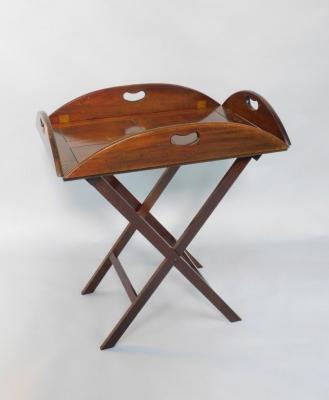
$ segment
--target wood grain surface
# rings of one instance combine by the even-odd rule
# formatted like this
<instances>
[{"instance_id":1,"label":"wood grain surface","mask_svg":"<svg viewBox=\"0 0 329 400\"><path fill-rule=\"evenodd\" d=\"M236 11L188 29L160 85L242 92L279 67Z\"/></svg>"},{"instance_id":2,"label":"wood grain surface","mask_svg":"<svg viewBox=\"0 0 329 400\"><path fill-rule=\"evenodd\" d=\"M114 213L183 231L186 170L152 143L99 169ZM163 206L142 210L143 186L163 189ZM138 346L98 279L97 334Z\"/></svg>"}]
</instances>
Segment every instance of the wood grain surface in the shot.
<instances>
[{"instance_id":1,"label":"wood grain surface","mask_svg":"<svg viewBox=\"0 0 329 400\"><path fill-rule=\"evenodd\" d=\"M265 99L253 92L243 91L233 94L221 105L209 97L195 90L176 85L160 84L141 84L104 89L84 95L64 105L48 117L45 112L38 113L37 124L41 135L51 149L57 174L67 180L99 176L116 173L215 160L236 157L257 157L264 153L287 150L290 144L288 136L278 116Z\"/></svg>"}]
</instances>

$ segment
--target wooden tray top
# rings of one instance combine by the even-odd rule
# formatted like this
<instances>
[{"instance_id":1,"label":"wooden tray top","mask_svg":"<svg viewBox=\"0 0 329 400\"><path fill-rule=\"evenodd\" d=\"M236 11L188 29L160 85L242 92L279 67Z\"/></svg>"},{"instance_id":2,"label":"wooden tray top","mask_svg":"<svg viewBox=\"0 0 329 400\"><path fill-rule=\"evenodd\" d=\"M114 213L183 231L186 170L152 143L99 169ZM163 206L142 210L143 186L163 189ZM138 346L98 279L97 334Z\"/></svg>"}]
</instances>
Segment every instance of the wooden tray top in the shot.
<instances>
[{"instance_id":1,"label":"wooden tray top","mask_svg":"<svg viewBox=\"0 0 329 400\"><path fill-rule=\"evenodd\" d=\"M39 112L37 118L37 126L42 137L50 148L55 164L57 175L66 180L83 178L130 171L237 157L256 156L266 153L286 150L291 143L279 118L267 101L254 92L244 91L233 94L222 105L200 92L181 86L165 84L140 84L105 89L86 94L64 105L48 117L45 112Z\"/></svg>"}]
</instances>

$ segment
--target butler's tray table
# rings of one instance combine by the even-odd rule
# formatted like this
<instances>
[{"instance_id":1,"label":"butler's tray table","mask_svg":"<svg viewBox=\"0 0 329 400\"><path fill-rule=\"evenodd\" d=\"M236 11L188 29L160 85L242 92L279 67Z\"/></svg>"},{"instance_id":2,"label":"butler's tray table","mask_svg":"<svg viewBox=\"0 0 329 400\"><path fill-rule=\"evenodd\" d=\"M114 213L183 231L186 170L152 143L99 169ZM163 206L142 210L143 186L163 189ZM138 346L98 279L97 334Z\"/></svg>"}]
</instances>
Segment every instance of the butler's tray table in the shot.
<instances>
[{"instance_id":1,"label":"butler's tray table","mask_svg":"<svg viewBox=\"0 0 329 400\"><path fill-rule=\"evenodd\" d=\"M131 302L130 306L102 344L101 349L109 348L114 346L174 265L230 322L239 321L240 317L229 307L209 285L200 272L201 263L186 249L200 229L252 158L257 160L262 154L287 150L290 144L287 134L278 116L266 100L254 92L242 91L233 94L221 105L211 98L195 90L180 86L167 84L139 84L105 89L86 94L64 105L48 117L45 112L38 112L37 123L40 134L51 151L57 174L65 180L85 179L130 222L126 227L84 288L82 294L92 293L110 268L114 267ZM178 170L181 165L230 158L236 159L180 237L176 239L152 214L150 210ZM119 259L120 254L137 229L162 254L164 258L140 292L136 292ZM164 171L142 204L119 180L114 174L164 167Z\"/></svg>"}]
</instances>

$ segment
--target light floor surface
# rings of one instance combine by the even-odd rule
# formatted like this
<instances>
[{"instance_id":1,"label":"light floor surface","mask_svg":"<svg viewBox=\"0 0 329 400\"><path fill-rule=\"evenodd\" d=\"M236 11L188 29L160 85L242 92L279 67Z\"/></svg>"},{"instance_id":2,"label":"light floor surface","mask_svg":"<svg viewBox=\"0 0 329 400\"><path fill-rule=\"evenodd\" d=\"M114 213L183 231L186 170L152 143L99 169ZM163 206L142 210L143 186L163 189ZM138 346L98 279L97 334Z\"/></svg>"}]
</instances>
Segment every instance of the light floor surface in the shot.
<instances>
[{"instance_id":1,"label":"light floor surface","mask_svg":"<svg viewBox=\"0 0 329 400\"><path fill-rule=\"evenodd\" d=\"M150 400L199 399L272 399L327 400L329 396L329 354L328 341L329 321L328 262L329 250L327 240L303 242L254 242L218 245L216 236L203 241L202 237L191 249L204 265L203 273L212 285L242 318L241 322L230 324L178 271L173 269L124 335L114 349L99 351L99 345L130 303L112 269L94 294L82 296L80 290L106 251L108 243L87 244L78 241L69 243L23 243L2 248L1 256L2 274L0 285L1 330L0 335L0 399L17 400L126 399L130 398ZM120 258L139 290L162 258L137 236Z\"/></svg>"}]
</instances>

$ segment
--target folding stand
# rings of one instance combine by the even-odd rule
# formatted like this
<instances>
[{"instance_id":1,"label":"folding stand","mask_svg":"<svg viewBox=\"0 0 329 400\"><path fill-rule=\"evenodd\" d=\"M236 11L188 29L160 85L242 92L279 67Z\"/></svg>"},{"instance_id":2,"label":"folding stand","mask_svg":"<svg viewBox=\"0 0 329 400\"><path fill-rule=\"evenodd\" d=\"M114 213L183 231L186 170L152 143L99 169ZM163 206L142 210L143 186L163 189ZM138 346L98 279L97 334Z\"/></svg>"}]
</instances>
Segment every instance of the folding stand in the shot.
<instances>
[{"instance_id":1,"label":"folding stand","mask_svg":"<svg viewBox=\"0 0 329 400\"><path fill-rule=\"evenodd\" d=\"M186 249L206 221L252 158L258 159L263 152L286 150L290 143L282 124L268 103L253 92L240 92L230 97L222 107L215 101L200 93L189 89L171 85L146 84L108 89L83 96L64 106L51 115L49 120L45 113L38 113L38 123L41 134L47 134L58 174L66 179L84 178L130 222L117 240L83 290L82 294L93 293L109 269L113 265L131 302L130 306L102 344L101 350L114 346L170 270L174 266L231 322L239 321L240 317L229 307L209 285L199 270L203 266ZM237 158L178 240L149 212L182 164L237 156ZM119 259L120 254L137 229L165 258L151 276L140 293L136 292ZM168 165L142 205L120 182L112 173L158 167ZM142 99L128 100L124 97L137 91L145 93ZM151 112L151 103L138 103L146 97L145 92L153 95ZM117 94L127 102L120 105ZM257 102L257 109L252 108L253 102ZM104 103L108 108L104 112Z\"/></svg>"}]
</instances>

